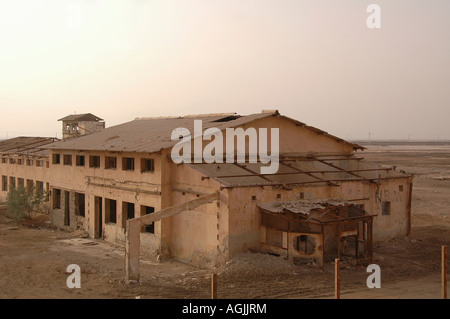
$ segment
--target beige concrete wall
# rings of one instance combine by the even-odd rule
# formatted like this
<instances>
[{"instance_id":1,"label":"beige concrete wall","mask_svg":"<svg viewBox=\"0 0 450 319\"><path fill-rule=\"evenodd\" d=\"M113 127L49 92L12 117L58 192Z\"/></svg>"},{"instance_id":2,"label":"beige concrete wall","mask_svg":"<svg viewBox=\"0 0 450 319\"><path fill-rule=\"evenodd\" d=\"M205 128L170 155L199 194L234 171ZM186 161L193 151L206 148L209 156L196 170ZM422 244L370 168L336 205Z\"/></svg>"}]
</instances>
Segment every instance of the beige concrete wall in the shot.
<instances>
[{"instance_id":1,"label":"beige concrete wall","mask_svg":"<svg viewBox=\"0 0 450 319\"><path fill-rule=\"evenodd\" d=\"M51 179L52 187L64 190L71 189L84 194L86 198L86 216L82 222L71 218L84 228L92 238L98 237L99 216L95 216L95 197L101 198L103 210L101 215L102 233L102 238L110 242L125 245L125 221L123 217L122 203L127 202L135 204L135 217L139 217L141 213L141 206L149 206L154 207L156 211L161 209L161 182L161 155L152 154L97 152L62 151L52 151L53 154L61 154L61 164L50 164L52 174ZM154 253L160 249L161 226L159 222L155 222L155 233L141 233L142 253ZM117 206L117 223L106 223L105 217L106 209L106 199L116 200ZM154 158L155 172L141 172L141 158ZM135 158L135 171L122 171L122 160L125 156ZM55 210L55 223L58 227L65 228L63 214L60 210ZM105 159L107 157L117 157L117 167L113 169L105 169ZM89 156L100 156L100 167L96 168L89 167ZM85 155L85 166L76 166L76 155ZM72 165L63 165L63 155L72 155Z\"/></svg>"},{"instance_id":2,"label":"beige concrete wall","mask_svg":"<svg viewBox=\"0 0 450 319\"><path fill-rule=\"evenodd\" d=\"M19 184L18 179L23 178L26 184L27 180L32 180L35 187L37 183L35 182L40 181L44 183L44 190L47 191L46 186L50 181L50 170L47 166L48 159L44 157L40 158L36 158L20 156L11 156L2 158L12 158L16 159L16 164L3 163L0 162L0 176L8 176L8 189L9 187L9 178L13 176L16 180L16 188ZM0 202L6 201L7 191L3 191L0 187ZM37 160L42 161L43 166L39 167L37 165ZM32 160L32 165L27 165L27 159ZM22 165L18 164L18 159L22 159L23 163Z\"/></svg>"},{"instance_id":3,"label":"beige concrete wall","mask_svg":"<svg viewBox=\"0 0 450 319\"><path fill-rule=\"evenodd\" d=\"M282 187L275 187L268 186L264 187L246 187L229 189L230 205L229 211L230 243L230 250L231 256L248 251L248 249L259 249L261 224L259 208L257 206L258 203L269 202L298 200L302 198L307 200L320 199L326 199L330 198L330 189L328 186L320 187L315 186L303 187L294 187L291 189L285 189ZM253 196L257 199L253 200Z\"/></svg>"},{"instance_id":4,"label":"beige concrete wall","mask_svg":"<svg viewBox=\"0 0 450 319\"><path fill-rule=\"evenodd\" d=\"M155 154L125 153L97 152L63 151L52 151L50 158L55 154L61 154L61 164L54 164L50 161L51 176L52 184L58 187L71 189L81 191L85 190L86 184L92 183L103 184L108 183L117 188L124 185L135 191L137 187L146 190L158 191L160 185L161 175L161 157ZM140 160L143 158L153 158L155 161L155 172L149 172L141 173L141 165ZM135 158L135 171L126 171L122 170L122 159L126 157L131 157ZM117 169L105 169L105 156L117 157ZM89 167L89 156L100 156L100 168L95 168ZM85 156L85 166L76 166L76 155ZM63 164L63 155L72 155L72 165L68 166Z\"/></svg>"},{"instance_id":5,"label":"beige concrete wall","mask_svg":"<svg viewBox=\"0 0 450 319\"><path fill-rule=\"evenodd\" d=\"M251 127L258 129L261 128L268 128L268 132L272 128L279 128L279 135L280 133L279 143L280 153L291 153L314 154L318 153L327 154L353 154L353 148L350 144L339 142L328 136L316 133L316 132L304 127L297 126L295 122L284 118L270 117L254 121L243 126L244 129ZM270 138L268 138L268 145L270 145Z\"/></svg>"},{"instance_id":6,"label":"beige concrete wall","mask_svg":"<svg viewBox=\"0 0 450 319\"><path fill-rule=\"evenodd\" d=\"M179 259L196 264L212 266L222 264L228 260L228 233L227 222L228 210L226 192L223 192L219 203L215 202L207 205L203 205L193 211L189 211L170 217L171 227L170 249L171 255ZM171 170L172 176L172 201L173 205L193 200L201 196L212 193L219 190L220 186L217 182L211 179L202 179L203 175L195 169L186 165L173 165Z\"/></svg>"},{"instance_id":7,"label":"beige concrete wall","mask_svg":"<svg viewBox=\"0 0 450 319\"><path fill-rule=\"evenodd\" d=\"M160 199L158 195L138 194L127 191L110 189L102 187L95 186L93 187L88 187L87 198L88 204L86 217L87 217L89 226L88 231L90 237L97 237L96 231L98 226L95 214L95 197L100 197L102 200L103 212L101 216L102 220L103 230L102 238L110 242L116 243L121 245L125 245L126 216L125 218L122 203L124 202L133 203L135 207L135 217L141 217L141 206L149 206L154 207L156 211L160 210ZM116 214L116 223L106 223L106 199L116 200L117 207ZM160 222L156 221L155 224L155 234L144 234L144 236L148 242L156 242L160 235ZM157 247L149 247L149 248L159 249L159 243Z\"/></svg>"},{"instance_id":8,"label":"beige concrete wall","mask_svg":"<svg viewBox=\"0 0 450 319\"><path fill-rule=\"evenodd\" d=\"M375 184L363 182L342 182L340 186L316 186L296 187L289 190L273 187L250 187L229 189L229 241L230 255L233 256L239 253L248 251L248 249L260 249L260 240L261 224L259 211L257 204L263 202L298 200L302 197L307 200L327 199L348 200L356 204L364 204L364 209L370 214L376 214L373 229L373 241L378 242L408 234L408 215L409 187L410 179L406 177L396 179L382 180L378 193L381 197L381 201L377 198L377 188ZM327 226L324 246L325 252L336 249L337 231L334 226ZM385 216L381 214L381 205L382 201L391 201L391 214ZM403 192L399 192L399 185L403 185ZM256 200L251 200L254 195Z\"/></svg>"},{"instance_id":9,"label":"beige concrete wall","mask_svg":"<svg viewBox=\"0 0 450 319\"><path fill-rule=\"evenodd\" d=\"M332 192L331 194L332 198L344 200L352 200L356 203L364 205L364 209L371 215L375 215L373 226L373 242L380 242L407 234L409 226L408 224L409 216L408 204L410 195L410 178L406 177L386 180L381 180L379 189L375 183L347 182L343 183L338 187L331 188ZM382 215L382 203L387 201L391 202L391 213L388 215ZM402 185L404 191L399 191ZM356 201L354 199L361 199Z\"/></svg>"},{"instance_id":10,"label":"beige concrete wall","mask_svg":"<svg viewBox=\"0 0 450 319\"><path fill-rule=\"evenodd\" d=\"M104 122L88 121L81 121L83 122L79 122L78 125L80 129L80 134L82 135L94 133L102 130L105 128L105 124Z\"/></svg>"},{"instance_id":11,"label":"beige concrete wall","mask_svg":"<svg viewBox=\"0 0 450 319\"><path fill-rule=\"evenodd\" d=\"M217 252L217 242L218 228L217 213L218 209L216 203L212 203L201 206L194 210L181 213L172 217L172 224L171 253L173 257L200 265L207 265L211 266L215 265ZM184 195L183 199L181 194L175 194L174 198L191 200L197 197L194 195Z\"/></svg>"},{"instance_id":12,"label":"beige concrete wall","mask_svg":"<svg viewBox=\"0 0 450 319\"><path fill-rule=\"evenodd\" d=\"M299 126L292 120L281 117L268 117L251 122L241 126L245 130L252 128L256 129L257 134L259 135L259 128L267 128L267 146L269 155L273 149L271 146L271 129L275 128L279 128L279 152L291 154L294 153L309 155L325 154L329 155L336 154L345 154L347 155L355 153L353 147L350 143L346 143L306 127ZM223 153L226 153L226 130L222 131L223 145ZM202 151L209 144L215 142L208 140L202 140ZM249 153L249 139L246 137L246 153ZM191 151L194 152L194 146L196 142L191 141ZM238 149L236 140L234 143L234 150ZM259 151L259 143L257 148ZM260 138L258 135L258 142Z\"/></svg>"},{"instance_id":13,"label":"beige concrete wall","mask_svg":"<svg viewBox=\"0 0 450 319\"><path fill-rule=\"evenodd\" d=\"M52 224L57 226L62 229L69 231L74 231L78 229L87 229L87 218L82 216L76 215L75 208L75 192L71 190L67 189L61 189L61 208L52 210L51 219ZM65 215L66 199L65 192L69 192L69 201L66 203L69 207L69 225L65 225ZM53 202L50 202L50 208Z\"/></svg>"}]
</instances>

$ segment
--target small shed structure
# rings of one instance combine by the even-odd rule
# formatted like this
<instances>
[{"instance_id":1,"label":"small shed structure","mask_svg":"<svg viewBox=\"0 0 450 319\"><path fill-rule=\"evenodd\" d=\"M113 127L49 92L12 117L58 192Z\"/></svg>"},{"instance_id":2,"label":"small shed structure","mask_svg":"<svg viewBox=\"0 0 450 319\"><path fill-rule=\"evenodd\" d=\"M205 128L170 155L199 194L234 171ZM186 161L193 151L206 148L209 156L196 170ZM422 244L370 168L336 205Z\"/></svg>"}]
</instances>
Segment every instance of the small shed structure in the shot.
<instances>
[{"instance_id":1,"label":"small shed structure","mask_svg":"<svg viewBox=\"0 0 450 319\"><path fill-rule=\"evenodd\" d=\"M360 262L367 264L371 262L372 254L372 232L373 218L377 215L370 215L357 205L349 202L328 200L329 201L312 201L298 200L292 201L261 203L257 206L261 209L261 224L262 228L261 245L264 250L281 255L290 260L300 259L307 262L314 261L318 266L323 267L324 261L328 258L339 258L344 254L352 255Z\"/></svg>"}]
</instances>

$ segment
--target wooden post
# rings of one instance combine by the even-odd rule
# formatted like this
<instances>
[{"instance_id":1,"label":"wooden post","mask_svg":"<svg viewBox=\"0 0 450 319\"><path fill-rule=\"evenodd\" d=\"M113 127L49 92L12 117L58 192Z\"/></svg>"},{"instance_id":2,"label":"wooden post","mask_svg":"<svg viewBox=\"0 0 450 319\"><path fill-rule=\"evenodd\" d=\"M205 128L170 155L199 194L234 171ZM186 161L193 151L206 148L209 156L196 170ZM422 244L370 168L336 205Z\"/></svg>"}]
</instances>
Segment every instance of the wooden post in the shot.
<instances>
[{"instance_id":1,"label":"wooden post","mask_svg":"<svg viewBox=\"0 0 450 319\"><path fill-rule=\"evenodd\" d=\"M447 246L442 246L442 299L447 299Z\"/></svg>"},{"instance_id":2,"label":"wooden post","mask_svg":"<svg viewBox=\"0 0 450 319\"><path fill-rule=\"evenodd\" d=\"M407 209L407 227L408 227L406 236L407 235L408 237L411 233L411 216L412 198L413 187L412 176L409 181L410 182L409 189L409 195Z\"/></svg>"},{"instance_id":3,"label":"wooden post","mask_svg":"<svg viewBox=\"0 0 450 319\"><path fill-rule=\"evenodd\" d=\"M341 254L341 225L339 224L337 224L337 245L338 243L337 250L337 255L339 256L337 256L340 260Z\"/></svg>"},{"instance_id":4,"label":"wooden post","mask_svg":"<svg viewBox=\"0 0 450 319\"><path fill-rule=\"evenodd\" d=\"M335 260L335 299L340 299L340 260L341 259L337 258Z\"/></svg>"},{"instance_id":5,"label":"wooden post","mask_svg":"<svg viewBox=\"0 0 450 319\"><path fill-rule=\"evenodd\" d=\"M212 275L211 273L211 299L217 299L217 274L213 273Z\"/></svg>"}]
</instances>

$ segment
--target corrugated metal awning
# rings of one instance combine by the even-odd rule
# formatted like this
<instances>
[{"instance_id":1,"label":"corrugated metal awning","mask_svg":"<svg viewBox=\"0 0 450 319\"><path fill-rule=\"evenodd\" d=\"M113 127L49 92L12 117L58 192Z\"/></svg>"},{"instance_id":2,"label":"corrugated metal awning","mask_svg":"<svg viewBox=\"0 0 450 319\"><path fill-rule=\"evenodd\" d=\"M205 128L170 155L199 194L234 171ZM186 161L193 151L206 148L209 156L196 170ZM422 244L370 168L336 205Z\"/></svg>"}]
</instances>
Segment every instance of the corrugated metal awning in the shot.
<instances>
[{"instance_id":1,"label":"corrugated metal awning","mask_svg":"<svg viewBox=\"0 0 450 319\"><path fill-rule=\"evenodd\" d=\"M350 221L368 220L374 217L376 215L370 215L353 203L345 201L331 200L317 201L300 200L296 201L281 201L258 204L258 207L267 213L274 214L287 214L291 213L300 219L309 222L321 224L336 223Z\"/></svg>"}]
</instances>

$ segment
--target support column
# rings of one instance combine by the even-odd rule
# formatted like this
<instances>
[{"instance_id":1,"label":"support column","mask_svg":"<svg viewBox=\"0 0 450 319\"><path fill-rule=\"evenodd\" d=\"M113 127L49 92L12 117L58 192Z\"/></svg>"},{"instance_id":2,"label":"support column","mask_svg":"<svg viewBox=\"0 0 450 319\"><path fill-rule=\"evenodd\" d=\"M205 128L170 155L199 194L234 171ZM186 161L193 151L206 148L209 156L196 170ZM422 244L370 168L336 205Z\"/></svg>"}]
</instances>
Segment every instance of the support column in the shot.
<instances>
[{"instance_id":1,"label":"support column","mask_svg":"<svg viewBox=\"0 0 450 319\"><path fill-rule=\"evenodd\" d=\"M131 219L127 221L126 226L126 242L125 259L125 263L126 279L139 281L139 263L140 247L140 243L141 223L139 219Z\"/></svg>"},{"instance_id":2,"label":"support column","mask_svg":"<svg viewBox=\"0 0 450 319\"><path fill-rule=\"evenodd\" d=\"M219 199L219 192L215 192L196 199L191 201L176 205L145 216L139 217L132 219L126 221L126 243L125 262L126 280L139 280L139 265L140 241L141 225L148 225L157 220L163 220L173 215L192 210L204 204L210 203Z\"/></svg>"}]
</instances>

